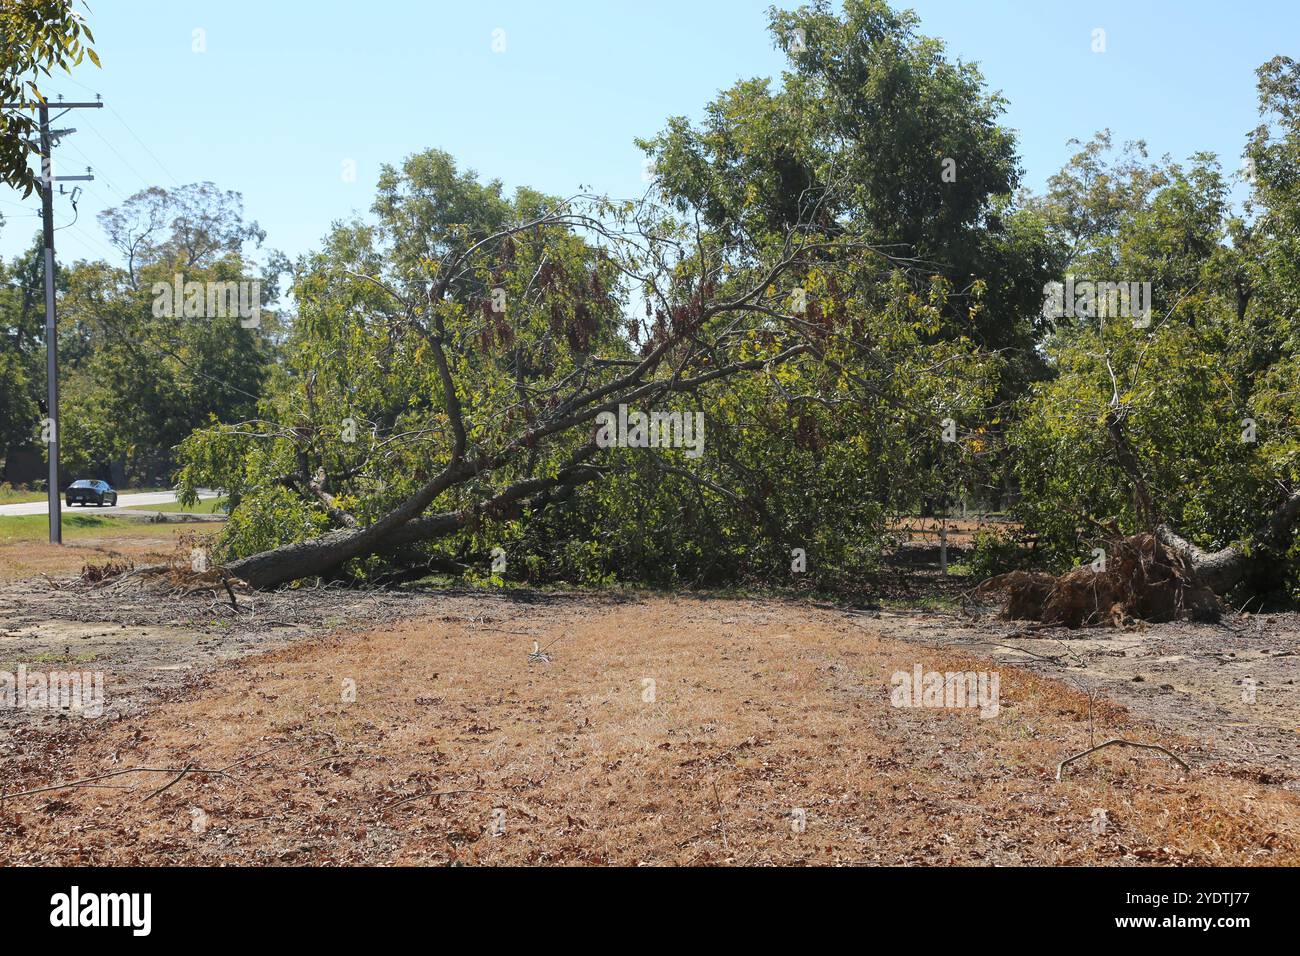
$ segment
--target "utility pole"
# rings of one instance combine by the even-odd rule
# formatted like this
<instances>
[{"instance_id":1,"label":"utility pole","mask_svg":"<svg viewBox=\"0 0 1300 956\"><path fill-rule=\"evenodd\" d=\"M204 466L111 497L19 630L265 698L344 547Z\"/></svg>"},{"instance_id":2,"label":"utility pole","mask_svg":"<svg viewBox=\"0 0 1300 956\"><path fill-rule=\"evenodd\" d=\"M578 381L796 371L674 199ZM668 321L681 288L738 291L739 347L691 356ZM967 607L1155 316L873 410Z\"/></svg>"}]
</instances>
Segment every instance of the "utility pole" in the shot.
<instances>
[{"instance_id":1,"label":"utility pole","mask_svg":"<svg viewBox=\"0 0 1300 956\"><path fill-rule=\"evenodd\" d=\"M74 130L50 131L49 101L43 101L37 104L0 104L1 108L20 109L38 108L40 120L41 192L42 202L47 370L48 487L49 539L51 544L61 544L61 505L59 481L59 399L55 289L56 267L54 245L53 202L54 182L59 181L91 181L94 177L90 174L78 176L55 176L52 149L55 139ZM52 105L60 109L102 108L103 102L66 103L61 101Z\"/></svg>"}]
</instances>

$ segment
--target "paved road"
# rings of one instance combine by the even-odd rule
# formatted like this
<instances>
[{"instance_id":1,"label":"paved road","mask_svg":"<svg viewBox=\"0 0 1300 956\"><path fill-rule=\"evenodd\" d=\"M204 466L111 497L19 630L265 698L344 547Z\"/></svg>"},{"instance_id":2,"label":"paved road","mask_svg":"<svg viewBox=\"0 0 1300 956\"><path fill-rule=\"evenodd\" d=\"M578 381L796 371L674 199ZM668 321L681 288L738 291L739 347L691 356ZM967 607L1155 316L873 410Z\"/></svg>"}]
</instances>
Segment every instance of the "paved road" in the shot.
<instances>
[{"instance_id":1,"label":"paved road","mask_svg":"<svg viewBox=\"0 0 1300 956\"><path fill-rule=\"evenodd\" d=\"M78 506L70 508L64 503L61 509L63 513L114 513L128 506L169 504L176 500L176 493L168 491L149 493L119 493L117 506L112 507ZM0 505L0 516L48 514L48 501L42 501L4 505ZM200 499L217 497L213 492L200 492Z\"/></svg>"}]
</instances>

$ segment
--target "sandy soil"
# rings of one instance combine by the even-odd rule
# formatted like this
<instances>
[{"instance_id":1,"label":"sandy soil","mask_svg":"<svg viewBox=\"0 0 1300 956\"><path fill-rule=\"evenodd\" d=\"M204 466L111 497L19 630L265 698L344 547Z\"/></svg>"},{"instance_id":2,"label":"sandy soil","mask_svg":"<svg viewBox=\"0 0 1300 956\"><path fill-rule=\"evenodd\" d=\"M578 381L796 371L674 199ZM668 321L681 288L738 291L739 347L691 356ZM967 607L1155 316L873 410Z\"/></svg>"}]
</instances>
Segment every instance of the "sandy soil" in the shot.
<instances>
[{"instance_id":1,"label":"sandy soil","mask_svg":"<svg viewBox=\"0 0 1300 956\"><path fill-rule=\"evenodd\" d=\"M1177 622L1088 629L1044 628L1003 621L988 613L976 619L951 615L879 613L872 619L881 634L980 654L1039 673L1059 677L1086 694L1117 700L1144 721L1196 740L1194 755L1216 764L1221 771L1300 791L1300 613L1229 616L1217 624Z\"/></svg>"},{"instance_id":2,"label":"sandy soil","mask_svg":"<svg viewBox=\"0 0 1300 956\"><path fill-rule=\"evenodd\" d=\"M136 587L86 588L62 578L0 585L0 670L15 673L19 663L31 670L102 671L110 682L105 711L110 720L130 716L193 683L207 669L226 661L287 644L310 634L323 634L348 623L376 623L407 617L435 604L430 594L383 591L360 592L336 587L304 588L243 596L233 608L225 591L201 590L185 595L160 596L153 589ZM15 727L55 727L66 721L67 715L39 710L22 711L0 707L0 738Z\"/></svg>"},{"instance_id":3,"label":"sandy soil","mask_svg":"<svg viewBox=\"0 0 1300 956\"><path fill-rule=\"evenodd\" d=\"M855 613L777 600L520 593L333 594L269 596L255 609L220 611L218 595L193 595L162 608L143 600L125 609L50 591L40 609L10 588L8 612L82 623L124 614L137 623L91 636L109 676L110 700L123 687L130 703L97 720L45 717L15 724L0 739L4 787L0 829L11 863L565 863L569 864L816 863L1300 864L1300 795L1295 790L1294 697L1286 698L1297 639L1294 618L1233 632L1118 634L1065 641L1084 664L1064 653L1056 635L1014 636L1014 625L913 614ZM997 670L1002 707L987 719L970 709L902 709L890 705L891 675L920 665L926 670ZM1054 774L1061 758L1113 736L1162 744L1191 762L1189 774L1159 754L1111 747ZM1255 709L1237 711L1231 699L1247 669L1260 681ZM185 664L184 677L141 681L138 673L159 661ZM47 641L37 620L29 632L0 638L6 653L23 641ZM79 787L12 794L126 770ZM551 659L529 659L535 640ZM230 620L223 634L202 620Z\"/></svg>"}]
</instances>

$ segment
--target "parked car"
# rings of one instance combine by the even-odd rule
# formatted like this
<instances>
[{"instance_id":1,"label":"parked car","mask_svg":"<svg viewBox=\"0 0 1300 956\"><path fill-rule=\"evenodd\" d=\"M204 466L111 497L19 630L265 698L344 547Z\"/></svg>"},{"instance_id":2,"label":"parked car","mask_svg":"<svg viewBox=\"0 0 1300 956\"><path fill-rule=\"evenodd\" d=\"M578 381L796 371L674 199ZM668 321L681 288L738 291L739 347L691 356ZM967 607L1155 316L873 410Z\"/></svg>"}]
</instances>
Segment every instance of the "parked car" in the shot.
<instances>
[{"instance_id":1,"label":"parked car","mask_svg":"<svg viewBox=\"0 0 1300 956\"><path fill-rule=\"evenodd\" d=\"M66 501L68 508L78 502L85 506L93 503L97 506L111 505L117 505L117 492L106 482L99 480L77 480L70 485L66 492Z\"/></svg>"}]
</instances>

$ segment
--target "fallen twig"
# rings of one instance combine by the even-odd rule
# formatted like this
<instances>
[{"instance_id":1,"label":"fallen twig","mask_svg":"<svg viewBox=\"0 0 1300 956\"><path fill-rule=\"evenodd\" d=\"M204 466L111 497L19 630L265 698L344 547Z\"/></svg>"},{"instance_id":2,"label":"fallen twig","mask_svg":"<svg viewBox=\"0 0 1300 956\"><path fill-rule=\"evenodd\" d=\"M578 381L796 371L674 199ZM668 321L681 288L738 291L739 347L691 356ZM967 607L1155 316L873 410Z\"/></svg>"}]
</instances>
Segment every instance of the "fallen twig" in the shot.
<instances>
[{"instance_id":1,"label":"fallen twig","mask_svg":"<svg viewBox=\"0 0 1300 956\"><path fill-rule=\"evenodd\" d=\"M0 795L0 802L12 798L66 789L80 788L97 781L135 772L164 773L178 774L185 773L197 773L227 776L224 771L211 769L190 767L180 768L140 767L118 770L46 787Z\"/></svg>"},{"instance_id":2,"label":"fallen twig","mask_svg":"<svg viewBox=\"0 0 1300 956\"><path fill-rule=\"evenodd\" d=\"M223 773L260 757L292 745L296 741L288 741L275 746L242 759L222 768Z\"/></svg>"},{"instance_id":3,"label":"fallen twig","mask_svg":"<svg viewBox=\"0 0 1300 956\"><path fill-rule=\"evenodd\" d=\"M718 812L722 841L724 852L730 854L724 813L717 785L716 776L712 781L712 785Z\"/></svg>"},{"instance_id":4,"label":"fallen twig","mask_svg":"<svg viewBox=\"0 0 1300 956\"><path fill-rule=\"evenodd\" d=\"M1164 754L1177 763L1187 772L1191 772L1191 766L1180 757L1160 745L1135 742L1120 738L1113 738L1109 740L1068 757L1060 762L1057 769L1056 778L1059 783L1062 779L1062 773L1065 766L1076 760L1107 747L1114 745L1127 746L1142 749L1154 750Z\"/></svg>"},{"instance_id":5,"label":"fallen twig","mask_svg":"<svg viewBox=\"0 0 1300 956\"><path fill-rule=\"evenodd\" d=\"M230 599L230 603L232 607L238 609L236 594L232 588L228 577L223 576L221 581Z\"/></svg>"},{"instance_id":6,"label":"fallen twig","mask_svg":"<svg viewBox=\"0 0 1300 956\"><path fill-rule=\"evenodd\" d=\"M179 774L166 784L150 793L142 802L146 802L165 791L177 783L188 773L193 769L192 765L188 765L181 770Z\"/></svg>"}]
</instances>

